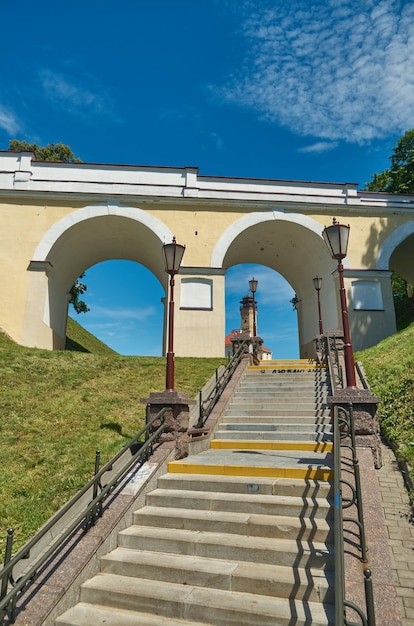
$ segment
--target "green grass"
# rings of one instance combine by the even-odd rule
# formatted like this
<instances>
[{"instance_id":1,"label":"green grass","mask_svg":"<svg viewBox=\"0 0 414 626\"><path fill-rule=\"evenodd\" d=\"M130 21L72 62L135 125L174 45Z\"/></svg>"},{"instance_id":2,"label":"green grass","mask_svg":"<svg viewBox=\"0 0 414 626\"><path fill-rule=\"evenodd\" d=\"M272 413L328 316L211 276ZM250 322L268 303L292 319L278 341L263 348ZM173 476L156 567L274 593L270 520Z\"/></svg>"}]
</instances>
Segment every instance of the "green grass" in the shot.
<instances>
[{"instance_id":1,"label":"green grass","mask_svg":"<svg viewBox=\"0 0 414 626\"><path fill-rule=\"evenodd\" d=\"M356 359L363 363L373 394L381 396L381 402L378 409L381 429L382 433L389 441L398 446L396 454L399 460L407 461L411 467L410 477L414 481L414 321L407 327L373 347L356 354Z\"/></svg>"},{"instance_id":2,"label":"green grass","mask_svg":"<svg viewBox=\"0 0 414 626\"><path fill-rule=\"evenodd\" d=\"M92 353L96 355L112 355L117 353L109 347L87 331L72 318L68 317L67 325L66 348L68 350L72 350Z\"/></svg>"},{"instance_id":3,"label":"green grass","mask_svg":"<svg viewBox=\"0 0 414 626\"><path fill-rule=\"evenodd\" d=\"M81 488L93 474L95 451L100 449L102 465L108 460L141 428L145 421L145 405L139 402L152 391L159 391L165 389L165 359L160 357L126 357L118 355L99 342L94 344L94 338L83 335L75 323L69 327L71 339L87 351L49 351L18 346L5 335L0 332L0 458L2 478L0 484L0 560L3 552L7 527L15 528L15 548L23 544L58 508ZM175 358L175 388L193 397L225 359Z\"/></svg>"}]
</instances>

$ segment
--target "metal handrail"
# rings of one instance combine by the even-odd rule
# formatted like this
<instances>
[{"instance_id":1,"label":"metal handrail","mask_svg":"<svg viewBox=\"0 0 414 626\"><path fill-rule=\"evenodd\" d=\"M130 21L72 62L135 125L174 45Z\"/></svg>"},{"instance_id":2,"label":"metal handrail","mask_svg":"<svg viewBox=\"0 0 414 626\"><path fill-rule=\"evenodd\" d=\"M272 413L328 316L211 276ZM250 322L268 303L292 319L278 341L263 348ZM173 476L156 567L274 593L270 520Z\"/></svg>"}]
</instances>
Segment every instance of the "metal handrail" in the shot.
<instances>
[{"instance_id":1,"label":"metal handrail","mask_svg":"<svg viewBox=\"0 0 414 626\"><path fill-rule=\"evenodd\" d=\"M354 419L352 402L347 407L335 405L333 413L334 439L334 519L335 571L335 626L360 626L360 624L348 621L346 617L346 609L350 608L360 617L362 626L376 626L371 571L367 566L364 570L364 581L366 605L366 614L354 603L346 599L345 594L344 536L343 522L352 522L356 524L359 530L361 561L367 563L367 549L362 506L361 485L358 460L356 454ZM342 479L341 474L341 450L344 446L352 451L352 465L354 472L354 485ZM343 509L353 505L357 506L358 519L343 517ZM352 497L347 499L342 497L342 489L344 485L351 489ZM349 443L343 444L347 439Z\"/></svg>"},{"instance_id":2,"label":"metal handrail","mask_svg":"<svg viewBox=\"0 0 414 626\"><path fill-rule=\"evenodd\" d=\"M195 426L196 429L201 429L205 424L214 407L217 403L229 381L241 361L243 356L248 349L249 343L248 341L242 341L236 352L220 374L218 374L218 370L216 370L216 381L214 386L205 399L202 398L202 389L199 393L199 413L198 420Z\"/></svg>"},{"instance_id":3,"label":"metal handrail","mask_svg":"<svg viewBox=\"0 0 414 626\"><path fill-rule=\"evenodd\" d=\"M339 353L336 341L336 335L327 335L325 338L326 342L325 346L327 363L329 371L332 390L340 389L344 389L343 369L339 357Z\"/></svg>"},{"instance_id":4,"label":"metal handrail","mask_svg":"<svg viewBox=\"0 0 414 626\"><path fill-rule=\"evenodd\" d=\"M130 468L138 461L144 462L152 451L152 447L166 427L164 420L164 416L167 411L171 411L171 407L165 407L153 418L149 420L149 410L147 406L146 417L146 425L103 467L99 470L99 450L95 455L95 476L41 528L35 536L12 557L13 529L8 529L4 566L0 571L0 626L3 626L5 618L8 612L10 622L13 623L15 619L17 596L36 575L38 571L82 523L86 532L94 525L103 512L102 504L104 500L122 479ZM22 560L30 557L30 552L43 538L71 509L75 507L89 490L92 490L92 500L70 523L53 543L36 560L26 573L16 580L13 576L13 570ZM132 454L106 485L102 486L101 479L106 472L112 471L115 464L129 449ZM151 428L157 420L162 422L153 433ZM145 441L139 442L141 436L145 436ZM9 584L13 587L7 592Z\"/></svg>"},{"instance_id":5,"label":"metal handrail","mask_svg":"<svg viewBox=\"0 0 414 626\"><path fill-rule=\"evenodd\" d=\"M360 362L356 361L355 362L355 367L360 381L362 385L363 389L369 389L369 384L362 366Z\"/></svg>"}]
</instances>

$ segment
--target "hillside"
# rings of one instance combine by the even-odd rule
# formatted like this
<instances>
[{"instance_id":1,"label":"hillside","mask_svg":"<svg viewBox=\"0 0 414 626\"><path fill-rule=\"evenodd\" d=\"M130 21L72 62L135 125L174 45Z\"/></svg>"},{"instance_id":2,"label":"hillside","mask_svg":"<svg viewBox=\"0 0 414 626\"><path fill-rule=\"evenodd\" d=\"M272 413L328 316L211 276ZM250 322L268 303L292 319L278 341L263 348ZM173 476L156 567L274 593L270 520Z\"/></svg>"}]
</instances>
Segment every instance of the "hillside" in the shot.
<instances>
[{"instance_id":1,"label":"hillside","mask_svg":"<svg viewBox=\"0 0 414 626\"><path fill-rule=\"evenodd\" d=\"M117 354L117 353L90 333L71 317L69 315L67 323L66 350L71 350L83 352L87 352L98 355L106 355Z\"/></svg>"},{"instance_id":2,"label":"hillside","mask_svg":"<svg viewBox=\"0 0 414 626\"><path fill-rule=\"evenodd\" d=\"M0 462L2 469L2 479L0 483L0 561L4 549L7 527L15 528L16 547L20 545L92 476L94 466L95 450L100 449L102 463L107 462L141 427L145 421L145 405L139 401L152 391L163 390L165 386L165 359L160 357L128 357L117 355L103 344L99 345L89 337L77 334L78 329L70 321L69 334L85 351L51 351L21 347L0 331ZM176 388L194 397L224 359L176 358L175 381Z\"/></svg>"},{"instance_id":3,"label":"hillside","mask_svg":"<svg viewBox=\"0 0 414 626\"><path fill-rule=\"evenodd\" d=\"M363 365L368 377L372 392L382 398L378 408L382 434L392 443L398 446L396 454L399 460L406 461L411 465L411 477L414 481L414 321L407 327L373 347L354 355Z\"/></svg>"}]
</instances>

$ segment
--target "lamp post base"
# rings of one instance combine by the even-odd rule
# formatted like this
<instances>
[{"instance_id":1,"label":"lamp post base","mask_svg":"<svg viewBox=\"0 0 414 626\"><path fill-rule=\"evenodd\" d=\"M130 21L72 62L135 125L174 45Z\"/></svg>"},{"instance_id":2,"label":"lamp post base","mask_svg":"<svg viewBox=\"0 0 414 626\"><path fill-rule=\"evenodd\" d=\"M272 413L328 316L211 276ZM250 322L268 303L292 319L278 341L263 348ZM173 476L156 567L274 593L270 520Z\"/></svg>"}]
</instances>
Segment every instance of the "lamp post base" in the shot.
<instances>
[{"instance_id":1,"label":"lamp post base","mask_svg":"<svg viewBox=\"0 0 414 626\"><path fill-rule=\"evenodd\" d=\"M165 421L166 427L160 438L160 442L171 441L175 441L175 458L180 459L188 456L188 448L189 438L187 433L189 426L189 411L190 407L197 402L182 392L168 391L156 392L150 393L149 398L142 398L141 402L150 406L150 419L154 418L163 408L170 407L172 411L167 411L165 415ZM160 425L155 422L153 426L153 431Z\"/></svg>"}]
</instances>

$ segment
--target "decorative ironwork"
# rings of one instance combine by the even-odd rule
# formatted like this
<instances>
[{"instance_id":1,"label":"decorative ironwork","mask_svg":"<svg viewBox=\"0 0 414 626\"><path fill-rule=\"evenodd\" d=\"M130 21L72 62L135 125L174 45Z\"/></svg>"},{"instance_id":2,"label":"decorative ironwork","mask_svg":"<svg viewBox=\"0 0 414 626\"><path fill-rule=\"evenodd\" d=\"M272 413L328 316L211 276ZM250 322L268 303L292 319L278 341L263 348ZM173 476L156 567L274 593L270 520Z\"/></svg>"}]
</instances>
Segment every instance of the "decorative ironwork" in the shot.
<instances>
[{"instance_id":1,"label":"decorative ironwork","mask_svg":"<svg viewBox=\"0 0 414 626\"><path fill-rule=\"evenodd\" d=\"M358 461L356 451L353 406L351 402L345 406L334 406L333 418L334 426L334 515L335 569L335 626L359 626L361 625L347 620L346 613L347 608L352 609L361 619L362 626L375 626L375 615L370 567L364 569L364 578L366 605L366 616L361 608L345 598L344 532L344 522L356 523L359 531L359 550L361 554L361 561L366 563L368 549L366 544L361 491L361 485ZM341 477L341 451L345 447L351 451L351 464L354 475L354 485ZM357 509L358 519L343 517L343 509L348 508L355 505ZM343 498L342 491L343 486L349 487L352 494L350 498Z\"/></svg>"}]
</instances>

